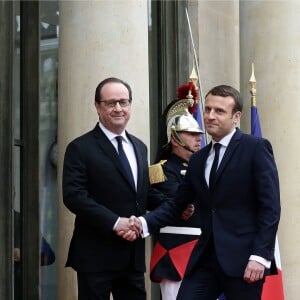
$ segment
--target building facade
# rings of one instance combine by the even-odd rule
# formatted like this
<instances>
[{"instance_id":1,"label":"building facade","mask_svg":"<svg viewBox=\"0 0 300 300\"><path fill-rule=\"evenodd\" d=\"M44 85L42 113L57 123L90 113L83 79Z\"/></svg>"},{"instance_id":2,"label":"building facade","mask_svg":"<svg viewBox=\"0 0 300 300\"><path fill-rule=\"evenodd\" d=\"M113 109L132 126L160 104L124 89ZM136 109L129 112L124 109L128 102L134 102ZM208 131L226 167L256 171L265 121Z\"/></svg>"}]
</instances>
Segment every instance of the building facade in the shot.
<instances>
[{"instance_id":1,"label":"building facade","mask_svg":"<svg viewBox=\"0 0 300 300\"><path fill-rule=\"evenodd\" d=\"M196 56L199 67L199 77L203 96L212 87L219 84L228 84L240 89L244 99L244 107L241 130L250 133L250 93L249 80L253 62L257 84L257 102L263 135L272 142L279 171L281 186L282 216L278 234L286 299L295 299L299 293L298 281L300 260L297 249L300 244L297 233L300 226L300 219L298 215L300 192L299 182L300 172L299 143L297 137L300 110L298 73L300 69L300 48L298 15L300 11L300 3L293 1L230 1L170 1L107 0L101 1L0 1L0 45L2 57L0 61L0 229L0 299L76 299L76 274L70 269L63 268L73 227L74 218L62 204L61 189L61 176L64 151L69 141L92 128L98 120L94 105L94 89L101 80L109 76L119 77L129 82L133 90L132 118L128 129L147 144L150 151L149 161L153 162L156 151L160 116L166 105L176 97L176 86L187 82ZM151 284L146 273L148 299L158 299L157 287ZM41 260L45 241L54 254L55 260ZM152 245L149 239L146 254L148 260Z\"/></svg>"}]
</instances>

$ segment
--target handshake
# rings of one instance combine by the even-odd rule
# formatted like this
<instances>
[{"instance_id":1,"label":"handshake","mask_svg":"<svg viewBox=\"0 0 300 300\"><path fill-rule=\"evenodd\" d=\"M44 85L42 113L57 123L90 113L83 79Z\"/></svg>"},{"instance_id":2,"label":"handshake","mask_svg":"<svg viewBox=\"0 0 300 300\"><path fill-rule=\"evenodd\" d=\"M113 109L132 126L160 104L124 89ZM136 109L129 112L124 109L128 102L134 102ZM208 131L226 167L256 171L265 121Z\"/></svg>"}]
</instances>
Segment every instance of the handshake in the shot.
<instances>
[{"instance_id":1,"label":"handshake","mask_svg":"<svg viewBox=\"0 0 300 300\"><path fill-rule=\"evenodd\" d=\"M141 235L142 231L142 223L136 216L132 216L129 218L121 217L118 222L116 227L114 229L115 233L119 236L128 241L134 241Z\"/></svg>"},{"instance_id":2,"label":"handshake","mask_svg":"<svg viewBox=\"0 0 300 300\"><path fill-rule=\"evenodd\" d=\"M121 216L114 230L117 235L128 241L134 241L139 237L141 236L143 229L141 220L137 217L133 215L130 218L122 217ZM184 211L183 211L181 215L181 219L186 221L187 220L194 214L195 208L193 204L188 204Z\"/></svg>"}]
</instances>

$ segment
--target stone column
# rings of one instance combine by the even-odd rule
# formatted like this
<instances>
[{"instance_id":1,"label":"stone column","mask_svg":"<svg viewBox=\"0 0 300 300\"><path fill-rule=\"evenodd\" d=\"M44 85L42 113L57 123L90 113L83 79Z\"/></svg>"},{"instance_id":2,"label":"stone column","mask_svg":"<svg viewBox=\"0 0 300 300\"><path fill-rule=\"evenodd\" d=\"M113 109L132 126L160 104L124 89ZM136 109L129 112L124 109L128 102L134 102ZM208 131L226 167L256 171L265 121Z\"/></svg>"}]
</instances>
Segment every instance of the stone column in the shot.
<instances>
[{"instance_id":1,"label":"stone column","mask_svg":"<svg viewBox=\"0 0 300 300\"><path fill-rule=\"evenodd\" d=\"M194 42L199 63L199 71L203 103L206 93L213 87L222 84L227 84L239 88L240 78L240 59L239 36L239 1L188 1L189 7L189 13ZM210 142L210 136L207 134L207 141Z\"/></svg>"},{"instance_id":2,"label":"stone column","mask_svg":"<svg viewBox=\"0 0 300 300\"><path fill-rule=\"evenodd\" d=\"M281 191L281 198L282 212L278 235L285 294L285 299L296 299L299 294L299 286L298 279L300 275L300 265L299 254L300 241L299 237L300 223L299 211L300 207L300 181L299 130L300 103L299 99L300 81L300 29L299 24L300 2L294 1L240 1L241 61L241 88L245 103L243 122L242 126L249 132L250 128L250 96L248 83L251 73L251 63L255 63L255 73L257 84L257 103L263 136L269 139L272 143L279 171Z\"/></svg>"},{"instance_id":3,"label":"stone column","mask_svg":"<svg viewBox=\"0 0 300 300\"><path fill-rule=\"evenodd\" d=\"M233 86L239 88L240 75L239 70L240 66L239 61L239 1L189 1L191 19L194 20L198 19L198 38L196 30L194 33L194 39L199 41L195 46L198 47L199 70L202 83L202 90L204 95L214 86L222 84L228 84ZM191 25L193 29L197 28L195 23ZM197 5L199 9L195 9Z\"/></svg>"},{"instance_id":4,"label":"stone column","mask_svg":"<svg viewBox=\"0 0 300 300\"><path fill-rule=\"evenodd\" d=\"M77 299L76 274L72 269L64 267L70 240L73 229L74 216L66 209L62 202L61 189L61 177L64 152L67 144L75 137L93 128L98 120L94 104L94 94L97 84L104 78L114 76L125 80L131 85L133 92L132 116L128 126L128 130L142 139L149 146L149 120L148 53L147 1L139 1L129 0L127 1L60 1L60 8L59 84L58 121L59 172L58 174L59 190L58 219L58 250L57 257L58 273L57 280L58 286L57 299L70 300Z\"/></svg>"}]
</instances>

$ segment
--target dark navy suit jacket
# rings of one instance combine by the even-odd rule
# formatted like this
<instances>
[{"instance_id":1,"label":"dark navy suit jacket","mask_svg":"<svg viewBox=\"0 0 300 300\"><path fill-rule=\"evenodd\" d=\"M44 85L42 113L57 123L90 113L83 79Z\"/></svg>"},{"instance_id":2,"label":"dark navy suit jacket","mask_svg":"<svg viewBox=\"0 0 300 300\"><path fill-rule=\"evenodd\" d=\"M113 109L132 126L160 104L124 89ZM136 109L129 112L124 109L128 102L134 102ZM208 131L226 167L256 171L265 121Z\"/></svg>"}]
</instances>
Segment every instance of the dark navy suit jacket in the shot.
<instances>
[{"instance_id":1,"label":"dark navy suit jacket","mask_svg":"<svg viewBox=\"0 0 300 300\"><path fill-rule=\"evenodd\" d=\"M74 140L67 147L65 155L63 173L63 200L68 209L76 215L73 235L70 246L66 266L72 266L76 271L89 272L117 271L130 267L138 271L145 271L145 257L144 240L140 238L133 242L127 241L116 235L112 229L119 216L128 217L145 213L147 205L147 199L149 187L149 181L147 151L145 144L135 137L127 133L128 137L134 146L137 162L138 171L137 190L130 184L123 169L117 152L112 144L102 131L97 124L93 130Z\"/></svg>"},{"instance_id":2,"label":"dark navy suit jacket","mask_svg":"<svg viewBox=\"0 0 300 300\"><path fill-rule=\"evenodd\" d=\"M217 172L214 188L210 191L205 179L205 167L211 144L194 154L189 161L189 166L183 184L179 187L178 194L174 201L169 201L150 213L144 216L151 232L171 222L175 215L179 215L182 210L192 198L196 199L202 234L198 244L194 250L187 270L187 274L195 267L197 262L210 238L214 239L216 254L220 264L225 273L230 276L242 276L250 255L256 255L272 261L274 260L274 253L275 241L280 215L280 196L278 175L271 144L265 139L255 137L242 133L238 128L228 146Z\"/></svg>"}]
</instances>

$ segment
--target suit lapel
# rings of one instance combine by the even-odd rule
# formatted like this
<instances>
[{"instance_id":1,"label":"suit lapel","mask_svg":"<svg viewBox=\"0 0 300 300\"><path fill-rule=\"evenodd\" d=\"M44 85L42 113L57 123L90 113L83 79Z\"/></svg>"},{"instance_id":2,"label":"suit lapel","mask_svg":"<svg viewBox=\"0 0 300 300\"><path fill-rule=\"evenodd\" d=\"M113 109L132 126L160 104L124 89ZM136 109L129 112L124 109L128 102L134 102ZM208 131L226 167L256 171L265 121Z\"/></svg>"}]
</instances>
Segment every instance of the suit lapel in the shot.
<instances>
[{"instance_id":1,"label":"suit lapel","mask_svg":"<svg viewBox=\"0 0 300 300\"><path fill-rule=\"evenodd\" d=\"M241 131L238 128L236 132L233 136L225 152L222 160L216 174L216 182L217 182L220 176L226 167L232 157L238 146L240 142L240 139L242 135Z\"/></svg>"},{"instance_id":2,"label":"suit lapel","mask_svg":"<svg viewBox=\"0 0 300 300\"><path fill-rule=\"evenodd\" d=\"M131 135L126 132L126 134L128 138L131 142L133 145L137 162L137 192L141 186L141 185L143 181L143 162L142 164L143 159L141 153L141 151L139 151L139 147L136 141Z\"/></svg>"},{"instance_id":3,"label":"suit lapel","mask_svg":"<svg viewBox=\"0 0 300 300\"><path fill-rule=\"evenodd\" d=\"M203 184L206 188L208 190L209 188L205 178L205 171L207 158L208 158L212 143L210 143L202 150L200 151L203 151L203 158L200 162L200 166L201 174L202 174L201 179L203 180Z\"/></svg>"},{"instance_id":4,"label":"suit lapel","mask_svg":"<svg viewBox=\"0 0 300 300\"><path fill-rule=\"evenodd\" d=\"M135 189L130 182L122 165L117 152L113 145L100 128L98 124L97 124L93 131L96 142L98 145L103 151L110 159L111 161L115 166L124 178L133 189Z\"/></svg>"}]
</instances>

